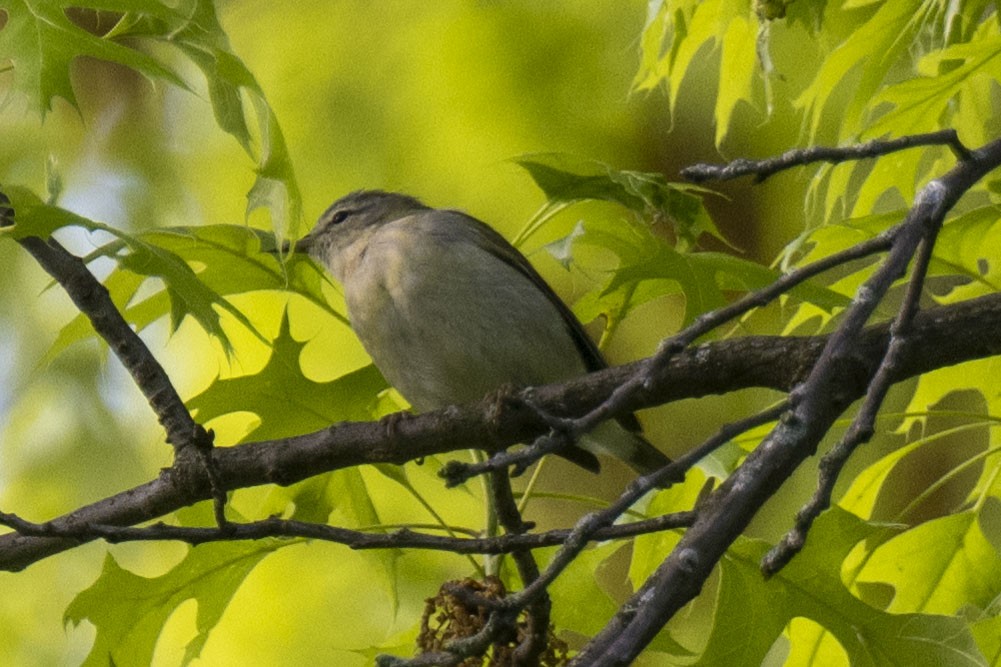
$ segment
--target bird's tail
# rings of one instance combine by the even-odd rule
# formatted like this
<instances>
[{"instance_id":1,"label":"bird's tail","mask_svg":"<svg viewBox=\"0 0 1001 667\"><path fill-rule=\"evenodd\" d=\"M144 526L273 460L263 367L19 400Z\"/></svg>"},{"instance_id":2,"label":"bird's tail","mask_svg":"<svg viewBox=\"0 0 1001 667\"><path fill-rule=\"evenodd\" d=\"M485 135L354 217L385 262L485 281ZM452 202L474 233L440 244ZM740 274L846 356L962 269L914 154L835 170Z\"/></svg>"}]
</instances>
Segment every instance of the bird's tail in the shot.
<instances>
[{"instance_id":1,"label":"bird's tail","mask_svg":"<svg viewBox=\"0 0 1001 667\"><path fill-rule=\"evenodd\" d=\"M615 421L609 421L600 425L581 439L580 446L591 452L606 454L620 459L640 474L649 474L670 464L672 460L664 454L638 433L627 430Z\"/></svg>"}]
</instances>

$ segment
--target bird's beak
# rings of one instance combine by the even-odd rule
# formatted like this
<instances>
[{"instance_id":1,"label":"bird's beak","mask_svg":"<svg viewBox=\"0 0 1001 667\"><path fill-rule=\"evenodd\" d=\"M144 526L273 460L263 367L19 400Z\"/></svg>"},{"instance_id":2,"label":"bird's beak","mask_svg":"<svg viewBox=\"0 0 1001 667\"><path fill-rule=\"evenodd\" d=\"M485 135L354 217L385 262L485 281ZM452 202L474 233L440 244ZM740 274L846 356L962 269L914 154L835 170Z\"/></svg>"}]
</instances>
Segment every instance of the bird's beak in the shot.
<instances>
[{"instance_id":1,"label":"bird's beak","mask_svg":"<svg viewBox=\"0 0 1001 667\"><path fill-rule=\"evenodd\" d=\"M297 253L304 254L308 253L312 243L312 239L310 234L301 238L293 244L287 240L280 246L265 250L265 252L276 255L280 254L284 256Z\"/></svg>"},{"instance_id":2,"label":"bird's beak","mask_svg":"<svg viewBox=\"0 0 1001 667\"><path fill-rule=\"evenodd\" d=\"M313 237L308 234L297 241L291 247L293 253L309 254L308 253L312 247ZM283 249L286 250L291 246L287 240L283 245Z\"/></svg>"}]
</instances>

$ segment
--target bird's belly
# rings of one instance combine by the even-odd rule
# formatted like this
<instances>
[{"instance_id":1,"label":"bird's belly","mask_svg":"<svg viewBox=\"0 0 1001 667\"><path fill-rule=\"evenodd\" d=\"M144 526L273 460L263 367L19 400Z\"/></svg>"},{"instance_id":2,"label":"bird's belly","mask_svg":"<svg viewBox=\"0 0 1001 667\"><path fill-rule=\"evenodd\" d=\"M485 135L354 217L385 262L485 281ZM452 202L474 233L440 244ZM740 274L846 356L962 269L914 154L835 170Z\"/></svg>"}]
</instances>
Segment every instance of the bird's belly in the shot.
<instances>
[{"instance_id":1,"label":"bird's belly","mask_svg":"<svg viewBox=\"0 0 1001 667\"><path fill-rule=\"evenodd\" d=\"M429 278L431 271L420 269L419 258L383 256L377 285L360 285L346 295L353 328L385 377L417 410L427 410L451 404L476 400L505 384L532 385L554 382L584 373L584 366L559 312L536 287L504 264L489 267L460 265L437 281ZM366 294L366 301L359 301L356 294Z\"/></svg>"}]
</instances>

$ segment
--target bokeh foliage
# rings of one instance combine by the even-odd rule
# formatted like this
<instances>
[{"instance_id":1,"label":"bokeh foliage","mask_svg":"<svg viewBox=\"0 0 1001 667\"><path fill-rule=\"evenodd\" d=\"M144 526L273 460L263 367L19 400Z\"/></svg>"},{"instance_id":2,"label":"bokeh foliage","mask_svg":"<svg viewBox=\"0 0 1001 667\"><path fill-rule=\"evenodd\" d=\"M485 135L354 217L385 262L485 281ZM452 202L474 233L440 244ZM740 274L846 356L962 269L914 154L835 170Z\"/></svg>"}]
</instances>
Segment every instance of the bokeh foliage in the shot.
<instances>
[{"instance_id":1,"label":"bokeh foliage","mask_svg":"<svg viewBox=\"0 0 1001 667\"><path fill-rule=\"evenodd\" d=\"M260 250L292 234L336 195L361 186L407 190L437 205L464 208L510 234L566 293L582 319L603 321L613 356L639 356L674 327L779 274L779 268L816 258L879 232L952 157L939 147L777 179L761 188L768 233L786 244L775 267L755 262L755 235L711 220L699 190L670 183L672 167L707 149L777 151L802 142L843 141L953 127L971 145L997 136L1001 51L997 10L987 2L842 2L655 1L643 3L293 3L119 0L88 3L6 2L0 40L6 106L0 119L10 140L0 147L0 178L19 215L8 237L55 232L105 279L113 297L165 364L199 419L209 419L222 444L301 433L340 419L372 419L401 407L347 329L337 290L307 261L282 262ZM725 560L712 589L650 647L650 662L701 655L700 664L827 660L865 664L983 664L977 654L996 657L1001 566L998 512L995 361L931 373L902 395L840 505L818 526L824 543L803 553L778 581L763 583L754 568L765 544L787 523L810 480L804 476ZM409 653L421 604L442 581L472 573L469 560L438 554L353 552L324 544L268 543L200 546L92 546L3 577L11 592L0 605L0 660L14 664L104 663L107 649L119 664L173 664L201 657L205 664L276 664L289 659L365 665L377 651ZM41 520L148 478L170 459L151 417L114 361L104 365L86 324L13 243L0 243L0 260L12 268L0 291L8 316L0 320L8 360L0 364L0 507ZM375 530L406 524L479 529L481 488L442 490L435 462L339 472L290 487L238 491L231 510L249 519L275 514ZM559 629L586 636L598 630L628 588L656 566L674 535L592 549L554 588ZM984 185L943 231L935 266L941 303L997 290L997 181ZM750 331L815 333L826 329L867 272L865 267L804 287L785 302L742 323ZM528 517L553 526L602 501L624 475L614 468L597 483L548 463ZM647 423L654 440L681 451L708 427L770 396L747 392L730 401L652 412ZM922 489L897 471L957 435L936 423L947 400L969 448L939 464L933 486ZM706 462L702 471L637 511L654 513L690 506L707 476L727 474L750 439ZM211 520L200 506L174 517L190 525ZM708 201L725 219L729 205ZM948 500L929 498L948 486Z\"/></svg>"}]
</instances>

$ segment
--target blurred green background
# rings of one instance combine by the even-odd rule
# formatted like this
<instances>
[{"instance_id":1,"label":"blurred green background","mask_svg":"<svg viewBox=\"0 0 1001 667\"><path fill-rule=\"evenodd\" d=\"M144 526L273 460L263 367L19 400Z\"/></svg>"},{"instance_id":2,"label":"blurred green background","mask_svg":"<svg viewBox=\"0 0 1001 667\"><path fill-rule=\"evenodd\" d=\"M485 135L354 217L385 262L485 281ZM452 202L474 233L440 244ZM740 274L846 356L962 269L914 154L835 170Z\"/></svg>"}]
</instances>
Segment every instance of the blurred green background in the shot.
<instances>
[{"instance_id":1,"label":"blurred green background","mask_svg":"<svg viewBox=\"0 0 1001 667\"><path fill-rule=\"evenodd\" d=\"M510 159L526 153L565 152L631 170L663 172L674 181L680 167L701 159L719 159L712 142L713 66L686 80L674 119L661 93L631 93L647 3L640 0L600 3L524 0L275 3L245 0L219 3L220 16L235 51L256 75L282 125L303 194L307 227L333 199L360 187L407 191L434 206L464 209L511 237L544 202L539 190ZM243 222L253 165L233 139L217 130L197 71L186 72L197 94L151 83L120 66L78 58L72 74L81 112L60 101L42 124L21 99L8 95L0 114L0 182L24 184L44 193L48 160L62 181L61 206L122 228ZM116 361L108 364L96 343L79 344L52 360L45 355L60 329L76 311L19 246L0 243L0 263L7 268L0 294L0 508L39 521L147 480L171 460L156 423ZM253 572L203 653L203 664L281 664L285 644L295 643L298 654L331 664L330 644L362 649L385 640L396 628L393 607L379 592L378 564L340 547L311 544L282 550ZM23 574L0 573L0 663L23 665L77 664L87 652L93 633L87 626L64 631L60 615L71 598L97 575L107 546L96 543L35 565ZM746 183L724 187L729 197L709 201L725 236L747 257L768 261L799 229L805 180L795 175L773 179L748 200ZM172 337L164 324L143 332L186 398L220 374L247 372L263 363L265 351L249 344L231 363L188 322ZM682 451L753 395L702 402L697 415L685 405L643 416L652 440L668 451ZM677 305L667 301L643 309L620 329L608 352L618 362L647 355L680 321ZM741 143L723 147L732 156L786 149L798 140L788 109L779 109L767 125L755 109L742 108L731 136ZM346 331L326 332L299 320L292 333L323 342L305 350L318 375L329 376L365 362L359 346ZM580 281L539 250L540 245L568 231L587 209L572 209L523 249L570 302ZM431 595L447 568L462 568L454 557L402 558L400 579L415 599ZM122 564L149 576L162 572L181 556L183 548L130 545L110 548ZM168 626L157 660L174 665L193 631L195 606L189 602ZM327 567L373 583L375 593L363 599L345 576L325 577ZM626 479L620 471L586 482L594 496ZM278 332L274 309L248 314L267 335ZM70 235L61 238L74 252L87 253L97 239ZM582 479L575 473L550 477L554 490L568 490ZM399 609L400 627L407 627L419 609ZM755 210L770 210L766 225L758 224ZM252 225L269 224L255 213ZM464 501L453 495L456 513Z\"/></svg>"}]
</instances>

